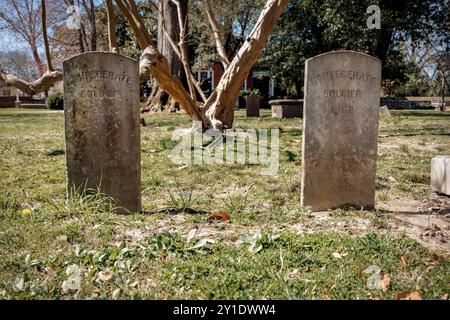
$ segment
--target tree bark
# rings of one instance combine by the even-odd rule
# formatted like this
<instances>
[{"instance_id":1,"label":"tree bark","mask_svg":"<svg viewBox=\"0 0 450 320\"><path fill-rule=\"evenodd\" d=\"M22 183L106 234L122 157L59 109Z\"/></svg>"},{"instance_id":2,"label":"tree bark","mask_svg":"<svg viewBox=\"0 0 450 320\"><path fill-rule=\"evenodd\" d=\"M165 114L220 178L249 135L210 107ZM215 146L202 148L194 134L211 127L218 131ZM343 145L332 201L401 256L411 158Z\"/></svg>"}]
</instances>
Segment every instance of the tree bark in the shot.
<instances>
[{"instance_id":1,"label":"tree bark","mask_svg":"<svg viewBox=\"0 0 450 320\"><path fill-rule=\"evenodd\" d=\"M188 86L186 74L182 62L174 50L170 42L165 33L164 28L166 29L167 33L176 43L180 43L180 27L176 5L170 0L161 0L158 17L158 29L157 48L160 53L167 58L171 73L179 78L185 89L189 89ZM152 92L147 101L147 107L142 111L149 111L176 110L179 106L163 92L157 87ZM186 0L180 1L183 22L187 17L188 9L188 1ZM163 26L163 21L165 22Z\"/></svg>"},{"instance_id":2,"label":"tree bark","mask_svg":"<svg viewBox=\"0 0 450 320\"><path fill-rule=\"evenodd\" d=\"M47 66L47 71L51 71L55 70L53 68L49 46L48 38L47 34L46 13L46 1L42 0L41 6L42 24L42 29L44 41L45 50L46 54Z\"/></svg>"},{"instance_id":3,"label":"tree bark","mask_svg":"<svg viewBox=\"0 0 450 320\"><path fill-rule=\"evenodd\" d=\"M183 68L182 62L176 54L164 33L163 29L161 13L164 15L165 24L168 35L178 44L180 41L180 28L176 5L170 0L161 0L161 8L158 20L158 37L157 41L158 49L168 60L172 74L178 76L186 85L186 75ZM182 12L182 19L186 19L188 8L188 1L180 1Z\"/></svg>"},{"instance_id":4,"label":"tree bark","mask_svg":"<svg viewBox=\"0 0 450 320\"><path fill-rule=\"evenodd\" d=\"M90 0L90 6L89 17L91 28L91 35L90 39L91 45L91 51L96 51L97 49L97 32L96 27L95 12L95 8L94 1L92 0Z\"/></svg>"}]
</instances>

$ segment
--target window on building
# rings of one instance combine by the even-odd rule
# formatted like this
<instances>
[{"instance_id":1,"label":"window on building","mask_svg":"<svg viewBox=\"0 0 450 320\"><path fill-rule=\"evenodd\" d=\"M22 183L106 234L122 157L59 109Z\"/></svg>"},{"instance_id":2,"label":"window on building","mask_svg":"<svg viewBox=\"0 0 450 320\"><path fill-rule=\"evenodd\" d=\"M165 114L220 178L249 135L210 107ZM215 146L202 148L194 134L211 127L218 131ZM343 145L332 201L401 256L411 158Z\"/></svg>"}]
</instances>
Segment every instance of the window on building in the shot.
<instances>
[{"instance_id":1,"label":"window on building","mask_svg":"<svg viewBox=\"0 0 450 320\"><path fill-rule=\"evenodd\" d=\"M247 89L247 79L245 79L242 85L241 90L246 91Z\"/></svg>"},{"instance_id":2,"label":"window on building","mask_svg":"<svg viewBox=\"0 0 450 320\"><path fill-rule=\"evenodd\" d=\"M201 86L202 90L206 93L211 94L214 89L214 75L212 70L202 70L196 72L195 75L196 80L198 81Z\"/></svg>"}]
</instances>

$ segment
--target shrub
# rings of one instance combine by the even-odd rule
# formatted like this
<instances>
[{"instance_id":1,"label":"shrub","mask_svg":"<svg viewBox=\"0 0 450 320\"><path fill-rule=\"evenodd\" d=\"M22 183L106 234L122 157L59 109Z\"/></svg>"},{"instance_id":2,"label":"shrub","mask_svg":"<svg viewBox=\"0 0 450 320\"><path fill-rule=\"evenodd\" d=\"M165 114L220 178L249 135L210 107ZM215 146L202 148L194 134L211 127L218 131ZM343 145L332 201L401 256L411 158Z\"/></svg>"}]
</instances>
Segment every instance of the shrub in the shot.
<instances>
[{"instance_id":1,"label":"shrub","mask_svg":"<svg viewBox=\"0 0 450 320\"><path fill-rule=\"evenodd\" d=\"M56 93L47 97L46 100L46 106L48 109L55 110L62 110L64 109L63 94L59 92L57 93Z\"/></svg>"}]
</instances>

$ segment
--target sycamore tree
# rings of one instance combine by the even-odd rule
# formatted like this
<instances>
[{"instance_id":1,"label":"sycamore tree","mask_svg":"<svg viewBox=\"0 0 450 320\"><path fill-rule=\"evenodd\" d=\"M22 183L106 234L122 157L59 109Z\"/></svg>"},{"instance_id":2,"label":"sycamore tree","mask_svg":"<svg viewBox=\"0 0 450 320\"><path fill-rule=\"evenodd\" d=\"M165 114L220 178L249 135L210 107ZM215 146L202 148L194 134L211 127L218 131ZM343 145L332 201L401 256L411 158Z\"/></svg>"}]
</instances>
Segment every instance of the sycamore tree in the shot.
<instances>
[{"instance_id":1,"label":"sycamore tree","mask_svg":"<svg viewBox=\"0 0 450 320\"><path fill-rule=\"evenodd\" d=\"M106 4L108 19L108 33L109 51L119 52L120 48L117 43L115 9L125 18L135 37L141 51L139 65L140 81L145 82L152 78L159 88L170 96L194 121L194 125L201 124L202 129L212 128L222 130L232 127L234 118L234 102L239 93L241 85L260 56L267 41L280 16L290 0L267 0L251 30L233 57L229 57L224 50L224 40L218 29L219 24L209 0L200 1L208 17L215 46L224 66L224 72L216 89L209 97L205 97L199 84L194 77L186 48L187 24L182 12L183 4L190 0L169 0L177 9L177 16L179 23L179 31L176 39L172 34L163 13L159 26L165 38L173 51L180 61L185 74L188 88L186 89L179 77L173 73L168 59L157 46L157 39L147 27L141 13L142 9L161 11L161 5L164 1L106 0ZM39 11L42 23L42 34L47 61L46 70L38 80L29 82L14 75L0 72L0 85L5 84L11 85L30 95L46 91L57 82L62 80L62 73L53 67L47 33L46 18L46 0L42 0Z\"/></svg>"}]
</instances>

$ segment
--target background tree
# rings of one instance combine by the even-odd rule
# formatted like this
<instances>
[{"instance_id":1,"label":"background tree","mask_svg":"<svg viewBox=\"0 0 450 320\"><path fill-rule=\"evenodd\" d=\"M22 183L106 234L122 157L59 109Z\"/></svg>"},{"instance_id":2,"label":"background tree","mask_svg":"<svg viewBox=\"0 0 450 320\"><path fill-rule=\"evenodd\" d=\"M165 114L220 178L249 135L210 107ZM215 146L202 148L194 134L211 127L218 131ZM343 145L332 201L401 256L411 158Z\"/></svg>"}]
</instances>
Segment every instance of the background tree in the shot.
<instances>
[{"instance_id":1,"label":"background tree","mask_svg":"<svg viewBox=\"0 0 450 320\"><path fill-rule=\"evenodd\" d=\"M432 39L441 44L448 43L448 23L444 23L448 17L445 13L448 8L448 0L400 0L396 1L384 0L358 0L354 1L334 0L300 1L295 0L290 4L286 13L280 20L278 26L265 50L261 65L267 69L275 76L276 81L287 89L296 88L296 93L300 96L303 85L303 65L305 60L315 55L333 50L344 49L362 51L379 58L383 64L383 89L385 93L391 94L409 79L410 64L405 57L405 53L401 45L407 41L423 44L430 41L428 35L434 34ZM367 28L366 21L369 15L366 11L367 7L374 4L379 5L381 10L381 30ZM418 66L420 74L425 66Z\"/></svg>"},{"instance_id":2,"label":"background tree","mask_svg":"<svg viewBox=\"0 0 450 320\"><path fill-rule=\"evenodd\" d=\"M39 51L39 45L43 39L42 36L41 1L37 0L9 0L0 2L0 28L5 28L20 39L24 40L30 48L34 61L36 67L41 75L45 72L46 68ZM49 13L47 19L47 23L49 26L59 22L61 15L61 8L59 5L58 0L48 1Z\"/></svg>"},{"instance_id":3,"label":"background tree","mask_svg":"<svg viewBox=\"0 0 450 320\"><path fill-rule=\"evenodd\" d=\"M35 93L45 92L56 83L62 80L63 76L61 72L55 71L53 65L51 57L47 32L47 18L46 1L42 0L40 6L39 12L40 14L42 35L46 58L46 67L39 66L44 72L39 79L32 81L28 81L13 75L5 73L1 68L0 73L0 86L5 85L11 85L32 97ZM31 13L31 10L27 11Z\"/></svg>"},{"instance_id":4,"label":"background tree","mask_svg":"<svg viewBox=\"0 0 450 320\"><path fill-rule=\"evenodd\" d=\"M35 63L32 57L28 52L20 50L14 50L10 51L0 51L0 65L5 72L16 75L16 76L28 81L35 79L39 73L38 69L36 68Z\"/></svg>"}]
</instances>

